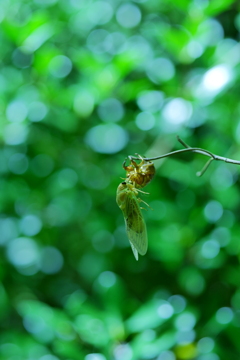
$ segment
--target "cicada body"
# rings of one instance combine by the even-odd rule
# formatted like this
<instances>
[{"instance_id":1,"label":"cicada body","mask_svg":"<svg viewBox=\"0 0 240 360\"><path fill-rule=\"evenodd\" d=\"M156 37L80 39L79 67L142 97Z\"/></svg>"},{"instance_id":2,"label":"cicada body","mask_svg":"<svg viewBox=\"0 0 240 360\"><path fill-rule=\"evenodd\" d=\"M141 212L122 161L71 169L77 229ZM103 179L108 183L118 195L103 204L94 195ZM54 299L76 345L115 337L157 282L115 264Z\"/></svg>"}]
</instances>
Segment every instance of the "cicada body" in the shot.
<instances>
[{"instance_id":1,"label":"cicada body","mask_svg":"<svg viewBox=\"0 0 240 360\"><path fill-rule=\"evenodd\" d=\"M124 216L127 234L136 260L138 260L138 253L141 255L145 255L147 251L148 243L146 224L142 215L139 203L141 200L137 198L138 190L131 184L126 182L122 182L117 189L117 195L116 200L118 205L122 211Z\"/></svg>"},{"instance_id":2,"label":"cicada body","mask_svg":"<svg viewBox=\"0 0 240 360\"><path fill-rule=\"evenodd\" d=\"M139 155L138 155L141 160L141 161L138 165L135 160L130 159L130 165L126 166L126 160L124 161L123 166L127 173L126 175L127 175L126 181L131 183L132 184L137 188L142 188L146 186L153 178L155 174L155 168L153 162L149 161L147 161Z\"/></svg>"}]
</instances>

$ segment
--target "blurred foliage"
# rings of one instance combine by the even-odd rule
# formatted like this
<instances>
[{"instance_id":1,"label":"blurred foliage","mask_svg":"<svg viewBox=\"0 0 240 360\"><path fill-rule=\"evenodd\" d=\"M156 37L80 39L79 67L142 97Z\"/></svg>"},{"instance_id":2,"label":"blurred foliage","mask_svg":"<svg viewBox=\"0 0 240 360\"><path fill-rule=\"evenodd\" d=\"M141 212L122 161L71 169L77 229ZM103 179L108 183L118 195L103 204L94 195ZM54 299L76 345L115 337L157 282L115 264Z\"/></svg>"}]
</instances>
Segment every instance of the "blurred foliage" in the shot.
<instances>
[{"instance_id":1,"label":"blurred foliage","mask_svg":"<svg viewBox=\"0 0 240 360\"><path fill-rule=\"evenodd\" d=\"M231 0L162 0L135 0L131 2L114 0L2 0L0 16L1 67L0 78L0 243L1 247L0 296L0 360L7 360L186 360L240 360L240 282L239 167L216 161L201 179L195 176L207 160L201 155L187 153L156 162L157 175L147 189L151 194L143 196L153 209L144 213L149 234L149 249L146 255L135 262L125 231L122 214L115 201L116 188L124 176L122 163L127 155L138 153L153 157L181 147L176 140L176 133L192 146L201 147L220 155L240 160L240 52L239 37L240 25L239 2Z\"/></svg>"}]
</instances>

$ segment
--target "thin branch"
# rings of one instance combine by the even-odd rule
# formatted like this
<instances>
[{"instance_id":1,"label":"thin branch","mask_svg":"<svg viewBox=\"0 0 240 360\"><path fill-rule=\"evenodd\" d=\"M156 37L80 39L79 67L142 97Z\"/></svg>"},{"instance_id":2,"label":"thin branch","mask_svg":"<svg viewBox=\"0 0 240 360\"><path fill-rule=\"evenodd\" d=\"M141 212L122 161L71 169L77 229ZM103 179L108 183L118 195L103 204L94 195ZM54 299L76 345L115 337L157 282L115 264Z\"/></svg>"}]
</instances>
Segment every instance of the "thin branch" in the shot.
<instances>
[{"instance_id":1,"label":"thin branch","mask_svg":"<svg viewBox=\"0 0 240 360\"><path fill-rule=\"evenodd\" d=\"M190 149L194 151L192 152L197 152L192 149L195 149L193 148L192 148L187 144L178 136L177 135L177 139L185 148ZM207 154L203 154L205 155L208 154L211 158L215 160L219 160L220 159L215 158L219 156L215 155L207 150L201 149Z\"/></svg>"},{"instance_id":2,"label":"thin branch","mask_svg":"<svg viewBox=\"0 0 240 360\"><path fill-rule=\"evenodd\" d=\"M205 165L202 170L196 173L197 176L200 177L204 174L210 165L213 160L215 159L211 158L210 158Z\"/></svg>"},{"instance_id":3,"label":"thin branch","mask_svg":"<svg viewBox=\"0 0 240 360\"><path fill-rule=\"evenodd\" d=\"M156 157L148 158L144 158L145 161L152 161L175 155L180 153L189 152L194 152L199 153L203 155L208 156L212 158L217 160L216 157L217 156L213 154L208 152L209 151L199 148L193 148L189 147L189 148L178 150L165 154ZM135 160L139 160L139 157L129 156L130 159ZM224 158L220 159L223 160L223 159ZM239 163L240 165L240 160ZM219 158L218 160L220 160Z\"/></svg>"},{"instance_id":4,"label":"thin branch","mask_svg":"<svg viewBox=\"0 0 240 360\"><path fill-rule=\"evenodd\" d=\"M165 154L156 157L148 158L144 158L145 161L152 161L172 156L181 153L188 152L192 152L201 154L205 156L210 157L209 161L205 164L204 168L199 172L196 174L199 176L203 175L213 160L219 161L223 161L227 163L235 164L240 165L240 161L227 158L214 154L207 150L200 148L191 147L184 142L180 137L177 137L178 141L186 148L184 149L178 150ZM129 156L130 161L131 160L140 160L140 158L139 157Z\"/></svg>"},{"instance_id":5,"label":"thin branch","mask_svg":"<svg viewBox=\"0 0 240 360\"><path fill-rule=\"evenodd\" d=\"M186 148L190 148L190 146L185 143L179 136L177 136L177 140Z\"/></svg>"}]
</instances>

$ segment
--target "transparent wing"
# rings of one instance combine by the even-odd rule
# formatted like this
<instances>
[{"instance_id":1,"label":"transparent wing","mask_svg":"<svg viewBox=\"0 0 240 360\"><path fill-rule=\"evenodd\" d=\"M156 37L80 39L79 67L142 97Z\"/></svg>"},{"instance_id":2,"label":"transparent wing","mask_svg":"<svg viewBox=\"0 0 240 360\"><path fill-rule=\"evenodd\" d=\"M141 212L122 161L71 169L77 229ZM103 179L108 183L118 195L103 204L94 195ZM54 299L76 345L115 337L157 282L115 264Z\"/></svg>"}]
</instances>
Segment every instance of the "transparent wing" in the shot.
<instances>
[{"instance_id":1,"label":"transparent wing","mask_svg":"<svg viewBox=\"0 0 240 360\"><path fill-rule=\"evenodd\" d=\"M131 242L130 240L130 243L134 256L137 261L138 261L138 251L137 250Z\"/></svg>"},{"instance_id":2,"label":"transparent wing","mask_svg":"<svg viewBox=\"0 0 240 360\"><path fill-rule=\"evenodd\" d=\"M139 204L135 194L131 193L126 200L126 216L125 218L127 234L132 247L135 258L137 259L136 252L142 255L146 255L148 245L147 232L145 222L141 212Z\"/></svg>"}]
</instances>

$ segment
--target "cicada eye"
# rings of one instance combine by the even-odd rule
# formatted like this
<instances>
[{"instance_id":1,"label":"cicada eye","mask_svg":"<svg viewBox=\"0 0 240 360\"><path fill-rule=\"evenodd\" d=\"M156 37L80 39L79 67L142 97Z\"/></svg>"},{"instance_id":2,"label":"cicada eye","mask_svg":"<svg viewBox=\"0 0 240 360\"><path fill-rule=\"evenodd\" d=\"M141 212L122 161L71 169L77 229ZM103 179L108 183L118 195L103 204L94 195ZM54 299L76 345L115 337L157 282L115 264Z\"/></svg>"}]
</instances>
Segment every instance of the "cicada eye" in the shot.
<instances>
[{"instance_id":1,"label":"cicada eye","mask_svg":"<svg viewBox=\"0 0 240 360\"><path fill-rule=\"evenodd\" d=\"M123 182L120 184L125 185L126 185L126 182Z\"/></svg>"}]
</instances>

